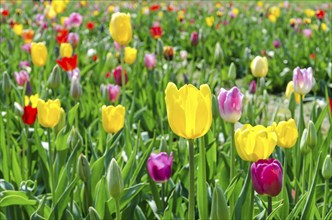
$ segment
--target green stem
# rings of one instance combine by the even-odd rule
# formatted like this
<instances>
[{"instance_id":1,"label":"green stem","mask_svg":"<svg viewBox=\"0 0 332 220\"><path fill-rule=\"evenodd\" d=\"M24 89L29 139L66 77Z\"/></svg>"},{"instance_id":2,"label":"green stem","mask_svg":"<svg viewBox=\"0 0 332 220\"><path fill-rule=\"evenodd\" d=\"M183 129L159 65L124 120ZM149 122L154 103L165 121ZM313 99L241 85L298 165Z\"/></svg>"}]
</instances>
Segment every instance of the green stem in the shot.
<instances>
[{"instance_id":1,"label":"green stem","mask_svg":"<svg viewBox=\"0 0 332 220\"><path fill-rule=\"evenodd\" d=\"M126 83L125 80L125 75L124 70L125 72L124 65L124 59L123 61L125 54L124 55L124 50L125 49L121 48L120 57L120 64L122 69L121 72L121 90L122 100L121 104L125 106L126 101L125 88L126 85L124 84Z\"/></svg>"},{"instance_id":2,"label":"green stem","mask_svg":"<svg viewBox=\"0 0 332 220\"><path fill-rule=\"evenodd\" d=\"M313 162L313 152L312 149L309 156L310 158L309 173L308 187L310 187L312 182L313 176L312 178L313 174L312 176Z\"/></svg>"},{"instance_id":3,"label":"green stem","mask_svg":"<svg viewBox=\"0 0 332 220\"><path fill-rule=\"evenodd\" d=\"M195 170L194 163L194 140L190 139L189 141L188 139L189 145L189 206L188 219L191 220L195 219L195 183L194 168Z\"/></svg>"},{"instance_id":4,"label":"green stem","mask_svg":"<svg viewBox=\"0 0 332 220\"><path fill-rule=\"evenodd\" d=\"M50 179L51 183L50 183L52 198L52 205L54 209L56 202L55 195L55 184L54 177L53 162L54 164L53 157L53 150L51 144L51 132L50 128L47 128L47 134L48 140L49 146L48 144L49 150L49 165ZM57 219L58 215L56 207L55 210L55 219Z\"/></svg>"},{"instance_id":5,"label":"green stem","mask_svg":"<svg viewBox=\"0 0 332 220\"><path fill-rule=\"evenodd\" d=\"M29 178L31 174L32 176L32 170L31 172L32 165L31 156L32 158L31 154L32 156L31 144L30 146L28 139L29 139L28 135L29 137L28 133L29 135L28 126L26 125L24 125L26 134L27 152L27 158L28 162L27 160L28 168L28 178Z\"/></svg>"},{"instance_id":6,"label":"green stem","mask_svg":"<svg viewBox=\"0 0 332 220\"><path fill-rule=\"evenodd\" d=\"M329 182L328 179L325 179L325 183L324 198L323 210L322 213L323 211L322 215L322 219L325 219L326 213L327 211L326 210L327 206L326 208L328 201L329 186Z\"/></svg>"},{"instance_id":7,"label":"green stem","mask_svg":"<svg viewBox=\"0 0 332 220\"><path fill-rule=\"evenodd\" d=\"M250 187L251 194L250 201L251 199L249 206L250 204L249 211L249 219L253 219L253 214L254 210L253 212L254 206L254 189L252 183Z\"/></svg>"},{"instance_id":8,"label":"green stem","mask_svg":"<svg viewBox=\"0 0 332 220\"><path fill-rule=\"evenodd\" d=\"M272 212L272 197L270 196L268 196L268 217Z\"/></svg>"},{"instance_id":9,"label":"green stem","mask_svg":"<svg viewBox=\"0 0 332 220\"><path fill-rule=\"evenodd\" d=\"M161 183L162 185L161 192L162 204L162 208L164 211L165 207L165 183Z\"/></svg>"},{"instance_id":10,"label":"green stem","mask_svg":"<svg viewBox=\"0 0 332 220\"><path fill-rule=\"evenodd\" d=\"M303 157L303 160L302 173L303 171L302 176L302 189L303 193L305 192L306 188L306 183L305 185L306 181L306 177L307 179L306 172L306 168L305 170L306 166L306 156Z\"/></svg>"},{"instance_id":11,"label":"green stem","mask_svg":"<svg viewBox=\"0 0 332 220\"><path fill-rule=\"evenodd\" d=\"M116 206L116 218L117 220L121 220L120 206L119 199L117 199L115 200Z\"/></svg>"},{"instance_id":12,"label":"green stem","mask_svg":"<svg viewBox=\"0 0 332 220\"><path fill-rule=\"evenodd\" d=\"M295 162L294 171L295 193L295 203L297 203L299 195L299 191L297 181L299 178L299 170L301 154L300 153L300 138L299 139L295 148ZM299 120L298 124L299 136L300 137L302 137L303 130L304 126L303 111L303 98L301 94L300 99L300 113Z\"/></svg>"},{"instance_id":13,"label":"green stem","mask_svg":"<svg viewBox=\"0 0 332 220\"><path fill-rule=\"evenodd\" d=\"M197 202L202 199L201 204L203 204L203 209L202 206L199 210L199 218L202 219L207 219L208 217L208 200L206 182L206 153L205 146L207 139L206 141L207 136L205 136L200 139L200 143L199 148L200 148L199 155L199 169L198 176L197 176L199 179L197 183L201 185L197 185L197 190L200 190L201 192L202 197L201 199L198 195L197 198Z\"/></svg>"},{"instance_id":14,"label":"green stem","mask_svg":"<svg viewBox=\"0 0 332 220\"><path fill-rule=\"evenodd\" d=\"M234 178L235 168L235 154L234 150L235 146L234 129L234 125L235 124L231 123L231 138L230 155L230 181Z\"/></svg>"}]
</instances>

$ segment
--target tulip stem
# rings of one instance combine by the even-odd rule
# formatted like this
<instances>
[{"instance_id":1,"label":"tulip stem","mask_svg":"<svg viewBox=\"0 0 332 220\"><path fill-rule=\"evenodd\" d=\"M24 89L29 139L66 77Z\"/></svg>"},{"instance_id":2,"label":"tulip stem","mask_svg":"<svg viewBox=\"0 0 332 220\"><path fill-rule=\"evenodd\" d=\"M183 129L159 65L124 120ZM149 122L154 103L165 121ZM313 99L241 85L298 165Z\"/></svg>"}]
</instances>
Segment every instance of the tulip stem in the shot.
<instances>
[{"instance_id":1,"label":"tulip stem","mask_svg":"<svg viewBox=\"0 0 332 220\"><path fill-rule=\"evenodd\" d=\"M329 183L328 179L325 179L325 183L324 198L323 210L322 213L323 211L322 215L322 219L325 219L326 213L326 208L328 200L329 184Z\"/></svg>"},{"instance_id":2,"label":"tulip stem","mask_svg":"<svg viewBox=\"0 0 332 220\"><path fill-rule=\"evenodd\" d=\"M249 219L253 219L253 215L254 203L254 190L253 185L252 183L250 187L251 194L250 201L251 199L250 203L249 214Z\"/></svg>"},{"instance_id":3,"label":"tulip stem","mask_svg":"<svg viewBox=\"0 0 332 220\"><path fill-rule=\"evenodd\" d=\"M195 185L194 166L194 140L190 139L189 141L188 139L189 145L189 206L188 219L191 220L195 219L195 187L194 189Z\"/></svg>"},{"instance_id":4,"label":"tulip stem","mask_svg":"<svg viewBox=\"0 0 332 220\"><path fill-rule=\"evenodd\" d=\"M117 199L115 200L116 206L116 218L117 220L121 220L120 206L119 199Z\"/></svg>"},{"instance_id":5,"label":"tulip stem","mask_svg":"<svg viewBox=\"0 0 332 220\"><path fill-rule=\"evenodd\" d=\"M272 212L272 197L270 196L268 196L268 217Z\"/></svg>"},{"instance_id":6,"label":"tulip stem","mask_svg":"<svg viewBox=\"0 0 332 220\"><path fill-rule=\"evenodd\" d=\"M309 173L308 187L309 187L311 186L312 178L313 180L312 176L313 162L313 151L312 149L309 156L310 158Z\"/></svg>"},{"instance_id":7,"label":"tulip stem","mask_svg":"<svg viewBox=\"0 0 332 220\"><path fill-rule=\"evenodd\" d=\"M163 211L165 208L165 197L164 199L165 195L165 183L160 184L162 185L161 191L162 205Z\"/></svg>"},{"instance_id":8,"label":"tulip stem","mask_svg":"<svg viewBox=\"0 0 332 220\"><path fill-rule=\"evenodd\" d=\"M51 143L51 132L50 128L47 128L48 145L49 151L49 165L50 179L51 183L50 184L52 196L52 201L55 215L55 219L59 218L58 217L57 208L55 207L56 203L55 198L54 192L55 194L55 186L53 164L54 163L53 158L53 153Z\"/></svg>"},{"instance_id":9,"label":"tulip stem","mask_svg":"<svg viewBox=\"0 0 332 220\"><path fill-rule=\"evenodd\" d=\"M230 160L231 158L230 165L230 182L234 177L235 160L234 148L235 148L234 128L234 123L231 123L231 137L230 154Z\"/></svg>"},{"instance_id":10,"label":"tulip stem","mask_svg":"<svg viewBox=\"0 0 332 220\"><path fill-rule=\"evenodd\" d=\"M299 178L299 172L298 172L300 164L299 157L296 156L299 154L301 158L301 155L299 151L300 145L300 138L299 139L297 143L297 147L295 149L295 167L294 165L295 173L294 171L295 176L294 180L295 184L295 203L297 203L299 194L299 189L297 182ZM299 137L303 137L302 136L304 126L303 111L303 97L304 96L300 95L300 112L298 126L299 133Z\"/></svg>"}]
</instances>

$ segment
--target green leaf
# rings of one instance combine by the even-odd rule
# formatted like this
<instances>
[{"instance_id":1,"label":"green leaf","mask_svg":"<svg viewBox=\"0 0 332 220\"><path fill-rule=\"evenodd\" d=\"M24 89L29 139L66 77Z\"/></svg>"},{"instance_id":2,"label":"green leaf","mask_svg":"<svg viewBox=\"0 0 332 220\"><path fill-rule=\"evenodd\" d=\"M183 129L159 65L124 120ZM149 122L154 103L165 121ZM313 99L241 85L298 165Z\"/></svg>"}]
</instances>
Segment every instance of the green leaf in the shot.
<instances>
[{"instance_id":1,"label":"green leaf","mask_svg":"<svg viewBox=\"0 0 332 220\"><path fill-rule=\"evenodd\" d=\"M228 208L226 199L224 194L221 188L217 185L216 186L213 192L212 203L210 219L216 219L218 220L223 219L227 220L230 219L229 210Z\"/></svg>"},{"instance_id":2,"label":"green leaf","mask_svg":"<svg viewBox=\"0 0 332 220\"><path fill-rule=\"evenodd\" d=\"M201 138L199 142L199 147L200 151L198 156L199 158L199 163L197 177L197 204L199 212L199 215L200 219L208 219L208 203L207 192L206 175L206 160L205 143L207 136L202 138Z\"/></svg>"},{"instance_id":3,"label":"green leaf","mask_svg":"<svg viewBox=\"0 0 332 220\"><path fill-rule=\"evenodd\" d=\"M249 197L249 192L250 194L249 186L251 182L250 173L250 169L249 169L244 183L239 197L236 203L234 213L235 219L241 219L243 218L242 213L243 209L243 205L247 197L248 199Z\"/></svg>"},{"instance_id":4,"label":"green leaf","mask_svg":"<svg viewBox=\"0 0 332 220\"><path fill-rule=\"evenodd\" d=\"M307 197L308 196L308 192L304 192L299 200L295 206L287 217L287 219L285 220L291 220L297 218L298 215L303 208L304 205Z\"/></svg>"},{"instance_id":5,"label":"green leaf","mask_svg":"<svg viewBox=\"0 0 332 220\"><path fill-rule=\"evenodd\" d=\"M73 124L74 120L77 116L78 113L77 112L78 108L80 104L81 103L77 103L76 105L69 110L68 115L68 122L70 126L70 128Z\"/></svg>"},{"instance_id":6,"label":"green leaf","mask_svg":"<svg viewBox=\"0 0 332 220\"><path fill-rule=\"evenodd\" d=\"M6 191L2 191L0 194L0 207L6 207L12 205L36 205L37 203L37 201L33 199L30 199L28 195L24 192L19 191L7 190Z\"/></svg>"},{"instance_id":7,"label":"green leaf","mask_svg":"<svg viewBox=\"0 0 332 220\"><path fill-rule=\"evenodd\" d=\"M17 183L18 186L22 181L22 176L20 166L17 159L17 156L16 151L14 146L12 149L12 162L11 160L12 166L12 172L15 178L15 182ZM24 162L22 161L21 161L22 163Z\"/></svg>"},{"instance_id":8,"label":"green leaf","mask_svg":"<svg viewBox=\"0 0 332 220\"><path fill-rule=\"evenodd\" d=\"M328 111L329 106L328 103L325 107L320 113L315 123L315 127L318 132L319 130L319 129L324 119L326 114Z\"/></svg>"},{"instance_id":9,"label":"green leaf","mask_svg":"<svg viewBox=\"0 0 332 220\"><path fill-rule=\"evenodd\" d=\"M94 202L94 206L95 208L99 214L101 219L104 219L105 207L106 202L107 200L106 181L105 177L101 177L103 178L97 183L96 188Z\"/></svg>"}]
</instances>

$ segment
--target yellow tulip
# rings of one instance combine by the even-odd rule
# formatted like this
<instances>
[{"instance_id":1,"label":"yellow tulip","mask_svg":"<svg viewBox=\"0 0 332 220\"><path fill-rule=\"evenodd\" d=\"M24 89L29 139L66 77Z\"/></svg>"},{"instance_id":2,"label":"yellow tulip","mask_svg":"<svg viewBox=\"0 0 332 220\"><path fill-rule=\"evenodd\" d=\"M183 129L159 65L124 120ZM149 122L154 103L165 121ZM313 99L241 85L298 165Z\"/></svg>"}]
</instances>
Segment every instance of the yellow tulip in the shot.
<instances>
[{"instance_id":1,"label":"yellow tulip","mask_svg":"<svg viewBox=\"0 0 332 220\"><path fill-rule=\"evenodd\" d=\"M273 23L275 23L277 19L277 17L275 15L271 14L268 16L269 21Z\"/></svg>"},{"instance_id":2,"label":"yellow tulip","mask_svg":"<svg viewBox=\"0 0 332 220\"><path fill-rule=\"evenodd\" d=\"M305 24L310 24L311 23L311 19L309 18L304 18L303 21Z\"/></svg>"},{"instance_id":3,"label":"yellow tulip","mask_svg":"<svg viewBox=\"0 0 332 220\"><path fill-rule=\"evenodd\" d=\"M233 8L232 10L233 14L235 14L237 16L239 12L238 8Z\"/></svg>"},{"instance_id":4,"label":"yellow tulip","mask_svg":"<svg viewBox=\"0 0 332 220\"><path fill-rule=\"evenodd\" d=\"M287 121L283 121L279 122L277 126L275 127L275 131L277 135L278 141L277 140L277 145L284 148L289 148L293 147L296 143L298 136L298 130L294 119L290 119Z\"/></svg>"},{"instance_id":5,"label":"yellow tulip","mask_svg":"<svg viewBox=\"0 0 332 220\"><path fill-rule=\"evenodd\" d=\"M305 13L307 17L311 17L315 16L315 11L311 9L305 9L304 12Z\"/></svg>"},{"instance_id":6,"label":"yellow tulip","mask_svg":"<svg viewBox=\"0 0 332 220\"><path fill-rule=\"evenodd\" d=\"M292 93L294 93L294 96L296 97L294 97L297 104L301 103L300 102L300 98L301 98L299 93L294 92L294 86L293 81L290 81L287 85L285 95L287 99L290 99ZM303 97L304 99L304 96Z\"/></svg>"},{"instance_id":7,"label":"yellow tulip","mask_svg":"<svg viewBox=\"0 0 332 220\"><path fill-rule=\"evenodd\" d=\"M23 31L23 25L21 24L16 24L13 26L13 30L16 35L21 36L21 35Z\"/></svg>"},{"instance_id":8,"label":"yellow tulip","mask_svg":"<svg viewBox=\"0 0 332 220\"><path fill-rule=\"evenodd\" d=\"M57 1L52 1L51 6L56 13L56 14L60 14L61 13L66 9L66 2L62 0L55 0Z\"/></svg>"},{"instance_id":9,"label":"yellow tulip","mask_svg":"<svg viewBox=\"0 0 332 220\"><path fill-rule=\"evenodd\" d=\"M263 2L262 1L258 1L257 4L258 7L263 7Z\"/></svg>"},{"instance_id":10,"label":"yellow tulip","mask_svg":"<svg viewBox=\"0 0 332 220\"><path fill-rule=\"evenodd\" d=\"M72 57L73 49L70 43L61 43L60 48L60 55L62 58L65 57Z\"/></svg>"},{"instance_id":11,"label":"yellow tulip","mask_svg":"<svg viewBox=\"0 0 332 220\"><path fill-rule=\"evenodd\" d=\"M130 18L130 14L129 14L117 12L113 14L112 15L112 16L109 27L110 33L114 41L115 41L122 46L126 45L131 41L132 37L132 30Z\"/></svg>"},{"instance_id":12,"label":"yellow tulip","mask_svg":"<svg viewBox=\"0 0 332 220\"><path fill-rule=\"evenodd\" d=\"M125 107L124 107L121 105L119 105L115 107L111 105L106 107L105 105L103 106L102 107L102 123L104 130L108 133L116 133L121 129L122 129L124 125L125 111Z\"/></svg>"},{"instance_id":13,"label":"yellow tulip","mask_svg":"<svg viewBox=\"0 0 332 220\"><path fill-rule=\"evenodd\" d=\"M133 64L136 60L137 54L137 49L129 47L126 47L125 50L125 55L124 59L125 63L129 64Z\"/></svg>"},{"instance_id":14,"label":"yellow tulip","mask_svg":"<svg viewBox=\"0 0 332 220\"><path fill-rule=\"evenodd\" d=\"M31 55L33 64L40 67L45 65L47 60L48 53L47 49L45 45L45 43L36 43L32 42L31 45Z\"/></svg>"},{"instance_id":15,"label":"yellow tulip","mask_svg":"<svg viewBox=\"0 0 332 220\"><path fill-rule=\"evenodd\" d=\"M327 31L328 29L327 24L325 23L321 23L321 28L323 31Z\"/></svg>"},{"instance_id":16,"label":"yellow tulip","mask_svg":"<svg viewBox=\"0 0 332 220\"><path fill-rule=\"evenodd\" d=\"M209 27L213 27L212 26L214 22L214 17L212 16L208 17L205 18L206 23Z\"/></svg>"},{"instance_id":17,"label":"yellow tulip","mask_svg":"<svg viewBox=\"0 0 332 220\"><path fill-rule=\"evenodd\" d=\"M271 14L275 16L277 19L280 15L280 8L275 6L273 7L271 7L269 11L270 13Z\"/></svg>"},{"instance_id":18,"label":"yellow tulip","mask_svg":"<svg viewBox=\"0 0 332 220\"><path fill-rule=\"evenodd\" d=\"M25 96L24 99L25 106L26 106L30 105L28 104L31 103L31 107L34 108L36 108L38 103L39 97L39 95L37 94L33 95L29 96L31 97Z\"/></svg>"},{"instance_id":19,"label":"yellow tulip","mask_svg":"<svg viewBox=\"0 0 332 220\"><path fill-rule=\"evenodd\" d=\"M56 17L57 13L56 12L52 6L49 5L45 7L46 11L46 16L48 19L52 19Z\"/></svg>"},{"instance_id":20,"label":"yellow tulip","mask_svg":"<svg viewBox=\"0 0 332 220\"><path fill-rule=\"evenodd\" d=\"M200 137L204 135L209 131L212 121L212 98L210 89L207 84L201 85L199 90L191 84L185 85L178 90L175 84L170 82L167 86L165 92L166 96L165 97L167 113L169 125L174 133L178 135L187 139L194 139Z\"/></svg>"},{"instance_id":21,"label":"yellow tulip","mask_svg":"<svg viewBox=\"0 0 332 220\"><path fill-rule=\"evenodd\" d=\"M264 57L256 56L252 61L250 65L251 70L252 74L256 77L265 77L267 75L268 69L268 62L266 57Z\"/></svg>"},{"instance_id":22,"label":"yellow tulip","mask_svg":"<svg viewBox=\"0 0 332 220\"><path fill-rule=\"evenodd\" d=\"M253 127L249 124L245 124L242 128L235 130L235 143L237 151L239 155L243 160L255 162L261 159L267 159L272 153L277 143L277 136L272 126L267 127L267 128L261 125L256 125L258 126Z\"/></svg>"},{"instance_id":23,"label":"yellow tulip","mask_svg":"<svg viewBox=\"0 0 332 220\"><path fill-rule=\"evenodd\" d=\"M48 100L47 102L43 101L45 100L39 99L37 104L38 116L38 120L40 124L44 127L48 128L52 128L54 127L59 123L61 114L61 104L59 99L53 100Z\"/></svg>"}]
</instances>

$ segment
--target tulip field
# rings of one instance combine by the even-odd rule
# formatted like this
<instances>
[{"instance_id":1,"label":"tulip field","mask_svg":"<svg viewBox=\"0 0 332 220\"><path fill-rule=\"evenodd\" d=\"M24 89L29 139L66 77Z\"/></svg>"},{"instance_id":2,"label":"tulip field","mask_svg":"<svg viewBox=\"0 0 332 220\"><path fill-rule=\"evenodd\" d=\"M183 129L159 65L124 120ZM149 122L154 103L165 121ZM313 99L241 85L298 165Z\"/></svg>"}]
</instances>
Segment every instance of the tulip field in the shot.
<instances>
[{"instance_id":1,"label":"tulip field","mask_svg":"<svg viewBox=\"0 0 332 220\"><path fill-rule=\"evenodd\" d=\"M0 184L0 219L117 219L278 219L282 220L303 219L332 219L332 90L331 31L332 5L330 1L161 1L76 1L66 0L40 1L0 0Z\"/></svg>"}]
</instances>

